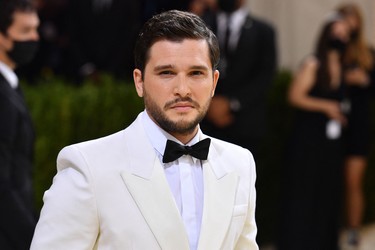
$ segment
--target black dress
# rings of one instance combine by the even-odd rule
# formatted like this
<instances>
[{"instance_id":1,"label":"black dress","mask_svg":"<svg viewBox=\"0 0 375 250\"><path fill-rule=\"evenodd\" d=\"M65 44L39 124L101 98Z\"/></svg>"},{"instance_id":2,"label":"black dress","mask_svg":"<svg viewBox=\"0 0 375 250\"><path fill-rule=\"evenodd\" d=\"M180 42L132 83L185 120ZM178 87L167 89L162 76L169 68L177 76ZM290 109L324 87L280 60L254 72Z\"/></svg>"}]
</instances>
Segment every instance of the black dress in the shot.
<instances>
[{"instance_id":1,"label":"black dress","mask_svg":"<svg viewBox=\"0 0 375 250\"><path fill-rule=\"evenodd\" d=\"M343 130L341 135L333 139L327 136L327 125L330 119L322 113L298 110L295 115L295 119L286 155L286 163L283 170L283 176L282 207L280 217L281 221L279 250L326 250L338 249L338 225L341 196L343 155ZM343 99L343 85L334 90L322 90L317 85L308 93L312 96L340 101Z\"/></svg>"},{"instance_id":2,"label":"black dress","mask_svg":"<svg viewBox=\"0 0 375 250\"><path fill-rule=\"evenodd\" d=\"M356 87L354 86L349 88L348 92L348 96L351 104L351 109L348 118L348 125L346 133L346 154L351 155L367 157L370 149L371 126L370 111L370 97L369 93L368 88Z\"/></svg>"}]
</instances>

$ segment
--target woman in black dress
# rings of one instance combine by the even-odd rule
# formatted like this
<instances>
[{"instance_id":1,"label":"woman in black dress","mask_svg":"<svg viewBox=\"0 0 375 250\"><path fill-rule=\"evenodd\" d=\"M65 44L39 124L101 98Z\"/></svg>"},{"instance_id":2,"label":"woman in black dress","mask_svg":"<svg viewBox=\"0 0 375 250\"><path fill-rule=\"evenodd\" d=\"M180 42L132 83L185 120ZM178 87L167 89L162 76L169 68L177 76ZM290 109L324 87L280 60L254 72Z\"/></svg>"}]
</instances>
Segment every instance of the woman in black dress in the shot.
<instances>
[{"instance_id":1,"label":"woman in black dress","mask_svg":"<svg viewBox=\"0 0 375 250\"><path fill-rule=\"evenodd\" d=\"M344 86L342 82L342 61L346 43L349 38L347 25L339 15L335 15L326 22L321 32L314 55L306 58L296 75L289 90L289 101L296 109L295 119L288 149L283 181L284 185L282 200L280 241L279 250L329 250L338 249L338 225L342 176L343 148L343 132L346 122L346 117L342 109L342 102L344 95Z\"/></svg>"},{"instance_id":2,"label":"woman in black dress","mask_svg":"<svg viewBox=\"0 0 375 250\"><path fill-rule=\"evenodd\" d=\"M340 5L337 10L344 18L350 28L350 39L344 55L344 72L343 76L344 82L347 86L347 96L350 103L350 112L348 116L348 121L346 147L346 156L344 165L346 213L346 225L348 229L347 239L346 243L353 247L358 246L359 244L358 230L362 223L363 212L364 208L363 179L367 165L367 161L370 145L370 97L369 89L373 80L370 76L370 72L374 70L374 60L368 45L365 40L363 29L363 21L362 14L358 6L353 3Z\"/></svg>"}]
</instances>

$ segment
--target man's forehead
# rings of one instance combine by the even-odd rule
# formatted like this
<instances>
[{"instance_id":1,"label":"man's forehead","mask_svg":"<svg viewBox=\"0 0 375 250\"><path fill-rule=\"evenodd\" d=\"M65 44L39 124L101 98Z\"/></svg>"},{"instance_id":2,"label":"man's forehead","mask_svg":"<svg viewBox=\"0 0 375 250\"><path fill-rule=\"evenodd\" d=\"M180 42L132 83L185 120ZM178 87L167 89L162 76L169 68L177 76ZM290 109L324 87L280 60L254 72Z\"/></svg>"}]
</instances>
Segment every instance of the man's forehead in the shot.
<instances>
[{"instance_id":1,"label":"man's forehead","mask_svg":"<svg viewBox=\"0 0 375 250\"><path fill-rule=\"evenodd\" d=\"M13 23L20 23L18 22L26 23L30 23L30 25L34 24L36 22L40 23L39 22L39 18L36 12L34 11L15 11L13 14L12 19L13 17Z\"/></svg>"},{"instance_id":2,"label":"man's forehead","mask_svg":"<svg viewBox=\"0 0 375 250\"><path fill-rule=\"evenodd\" d=\"M198 39L184 38L186 39L177 40L165 39L159 40L155 42L150 46L149 51L149 56L151 51L153 52L151 53L157 53L162 48L166 49L167 52L172 50L175 49L182 49L188 46L189 46L194 49L199 50L203 49L209 53L209 47L207 41L204 39ZM181 45L184 44L184 46L178 46Z\"/></svg>"}]
</instances>

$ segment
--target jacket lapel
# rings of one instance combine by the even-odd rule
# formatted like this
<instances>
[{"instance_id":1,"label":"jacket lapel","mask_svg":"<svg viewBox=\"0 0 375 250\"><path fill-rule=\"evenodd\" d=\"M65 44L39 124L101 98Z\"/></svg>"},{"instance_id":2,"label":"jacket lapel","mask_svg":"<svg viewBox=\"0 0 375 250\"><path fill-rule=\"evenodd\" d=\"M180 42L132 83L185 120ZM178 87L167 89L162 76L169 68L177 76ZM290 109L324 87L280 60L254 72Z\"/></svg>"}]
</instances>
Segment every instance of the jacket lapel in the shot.
<instances>
[{"instance_id":1,"label":"jacket lapel","mask_svg":"<svg viewBox=\"0 0 375 250\"><path fill-rule=\"evenodd\" d=\"M204 204L202 224L198 248L199 250L212 249L220 249L230 224L235 200L235 196L238 183L238 176L234 173L228 173L224 168L219 160L220 156L212 145L209 153L208 160L203 163L204 183Z\"/></svg>"},{"instance_id":2,"label":"jacket lapel","mask_svg":"<svg viewBox=\"0 0 375 250\"><path fill-rule=\"evenodd\" d=\"M159 244L162 249L170 250L181 249L189 249L189 245L187 235L177 207L165 176L163 168L154 150L150 144L145 134L139 117L128 131L127 137L127 141L132 143L128 148L129 155L126 159L131 159L130 166L130 171L123 171L121 175L128 189Z\"/></svg>"},{"instance_id":3,"label":"jacket lapel","mask_svg":"<svg viewBox=\"0 0 375 250\"><path fill-rule=\"evenodd\" d=\"M17 91L11 88L9 84L4 77L0 74L0 94L4 95L4 97L8 99L22 114L27 115L28 115L28 112L23 98L21 94L22 93L17 93Z\"/></svg>"},{"instance_id":4,"label":"jacket lapel","mask_svg":"<svg viewBox=\"0 0 375 250\"><path fill-rule=\"evenodd\" d=\"M35 136L34 132L34 129L32 119L27 108L21 89L16 90L12 88L3 76L4 75L0 74L0 98L3 98L8 99L10 103L15 106L25 121L25 126L27 126L27 130L33 141Z\"/></svg>"}]
</instances>

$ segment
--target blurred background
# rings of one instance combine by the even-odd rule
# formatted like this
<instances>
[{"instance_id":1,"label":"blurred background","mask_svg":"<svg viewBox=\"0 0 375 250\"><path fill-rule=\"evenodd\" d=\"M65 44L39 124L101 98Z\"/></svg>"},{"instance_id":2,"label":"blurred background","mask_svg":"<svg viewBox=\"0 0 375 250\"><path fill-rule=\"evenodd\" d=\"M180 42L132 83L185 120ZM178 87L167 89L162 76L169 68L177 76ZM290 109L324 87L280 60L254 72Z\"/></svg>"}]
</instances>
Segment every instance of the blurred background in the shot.
<instances>
[{"instance_id":1,"label":"blurred background","mask_svg":"<svg viewBox=\"0 0 375 250\"><path fill-rule=\"evenodd\" d=\"M40 48L33 63L18 69L25 95L34 123L37 137L35 151L34 172L35 201L38 211L41 207L43 194L49 187L56 172L55 160L59 151L66 145L103 136L125 128L143 108L142 100L137 97L132 81L133 60L132 51L137 33L144 22L154 14L166 9L177 9L194 11L202 13L200 9L192 8L191 1L185 0L143 0L139 1L123 0L102 1L98 0L35 0L38 7L41 21L40 30ZM313 52L320 28L326 19L339 4L349 2L342 0L247 0L246 4L250 14L263 20L274 27L276 37L277 65L276 75L267 94L268 119L267 123L268 131L264 139L267 151L260 154L257 161L262 162L261 167L257 169L258 178L257 187L258 192L257 219L259 229L258 241L262 249L275 249L275 242L277 238L278 208L280 201L280 187L285 148L295 110L288 104L287 93L295 72L304 58ZM364 188L366 204L363 226L367 230L375 221L375 148L372 140L368 167L366 171ZM366 38L371 46L375 45L375 0L355 0L363 12ZM371 136L375 139L375 100L371 98Z\"/></svg>"},{"instance_id":2,"label":"blurred background","mask_svg":"<svg viewBox=\"0 0 375 250\"><path fill-rule=\"evenodd\" d=\"M278 32L279 66L293 71L297 68L303 57L308 53L313 51L320 27L328 16L338 5L351 2L358 4L362 11L364 19L366 36L369 42L373 45L375 44L375 30L373 26L375 23L375 2L371 0L357 0L353 1L341 0L318 0L314 1L310 0L284 0L280 1L274 0L248 0L249 8L251 12L268 20L275 26Z\"/></svg>"}]
</instances>

